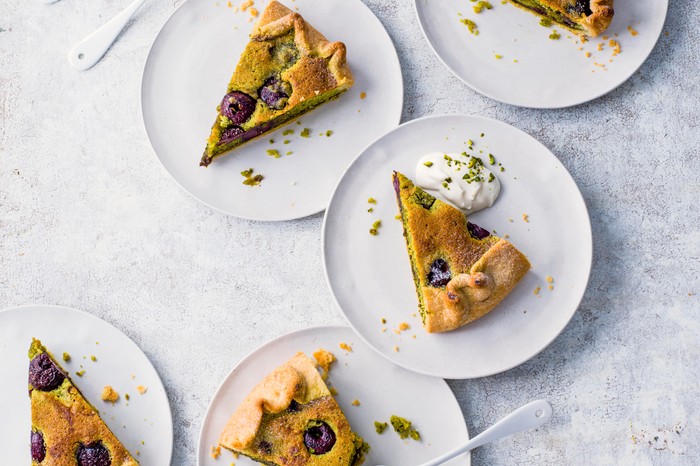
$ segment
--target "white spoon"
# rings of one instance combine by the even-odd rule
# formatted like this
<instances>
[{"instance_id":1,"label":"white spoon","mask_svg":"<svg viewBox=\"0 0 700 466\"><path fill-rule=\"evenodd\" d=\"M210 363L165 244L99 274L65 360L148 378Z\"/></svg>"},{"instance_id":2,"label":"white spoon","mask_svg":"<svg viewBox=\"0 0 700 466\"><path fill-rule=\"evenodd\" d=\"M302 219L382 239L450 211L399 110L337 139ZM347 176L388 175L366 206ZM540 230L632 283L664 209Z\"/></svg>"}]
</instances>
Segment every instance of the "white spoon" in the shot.
<instances>
[{"instance_id":1,"label":"white spoon","mask_svg":"<svg viewBox=\"0 0 700 466\"><path fill-rule=\"evenodd\" d=\"M48 5L56 2L59 0L38 0L40 4Z\"/></svg>"},{"instance_id":2,"label":"white spoon","mask_svg":"<svg viewBox=\"0 0 700 466\"><path fill-rule=\"evenodd\" d=\"M420 465L421 466L437 466L457 456L480 446L514 434L523 431L538 427L548 421L551 417L553 411L551 406L546 400L537 400L521 407L504 418L463 445L444 454L439 457Z\"/></svg>"},{"instance_id":3,"label":"white spoon","mask_svg":"<svg viewBox=\"0 0 700 466\"><path fill-rule=\"evenodd\" d=\"M102 57L113 43L137 10L146 0L134 0L128 7L107 23L89 35L75 46L69 53L68 58L70 64L78 70L83 71L88 69L95 65Z\"/></svg>"}]
</instances>

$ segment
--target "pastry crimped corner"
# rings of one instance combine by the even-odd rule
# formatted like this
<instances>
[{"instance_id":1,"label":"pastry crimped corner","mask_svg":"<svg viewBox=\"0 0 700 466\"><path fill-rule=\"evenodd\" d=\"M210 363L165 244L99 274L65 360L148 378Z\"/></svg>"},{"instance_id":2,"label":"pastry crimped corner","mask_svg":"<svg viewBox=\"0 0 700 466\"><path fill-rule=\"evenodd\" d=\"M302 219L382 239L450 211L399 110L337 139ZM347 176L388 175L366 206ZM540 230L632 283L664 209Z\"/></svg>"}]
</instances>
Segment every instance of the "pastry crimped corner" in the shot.
<instances>
[{"instance_id":1,"label":"pastry crimped corner","mask_svg":"<svg viewBox=\"0 0 700 466\"><path fill-rule=\"evenodd\" d=\"M243 144L295 119L320 105L338 97L354 84L353 76L347 63L346 48L342 42L330 42L298 13L291 10L276 0L272 0L263 12L253 28L249 41L241 55L223 98L217 109L218 113L210 134L200 165L208 166L213 159Z\"/></svg>"},{"instance_id":2,"label":"pastry crimped corner","mask_svg":"<svg viewBox=\"0 0 700 466\"><path fill-rule=\"evenodd\" d=\"M509 0L512 4L530 12L554 21L558 25L564 27L577 34L584 34L590 37L596 37L608 28L612 21L614 15L613 0Z\"/></svg>"},{"instance_id":3,"label":"pastry crimped corner","mask_svg":"<svg viewBox=\"0 0 700 466\"><path fill-rule=\"evenodd\" d=\"M492 235L486 230L470 222L460 210L430 195L401 173L393 172L393 182L402 221L417 294L423 326L430 333L447 332L479 319L495 308L513 289L531 267L527 257L506 240Z\"/></svg>"},{"instance_id":4,"label":"pastry crimped corner","mask_svg":"<svg viewBox=\"0 0 700 466\"><path fill-rule=\"evenodd\" d=\"M219 446L247 456L266 465L330 465L354 466L362 463L367 447L363 439L353 432L348 422L319 373L313 360L303 353L297 353L294 357L271 372L245 397L228 421L219 438Z\"/></svg>"},{"instance_id":5,"label":"pastry crimped corner","mask_svg":"<svg viewBox=\"0 0 700 466\"><path fill-rule=\"evenodd\" d=\"M100 417L97 411L84 397L55 359L38 339L33 339L28 354L30 360L29 367L28 386L31 403L31 448L32 465L45 466L81 466L109 464L111 466L135 466L139 464L117 438Z\"/></svg>"}]
</instances>

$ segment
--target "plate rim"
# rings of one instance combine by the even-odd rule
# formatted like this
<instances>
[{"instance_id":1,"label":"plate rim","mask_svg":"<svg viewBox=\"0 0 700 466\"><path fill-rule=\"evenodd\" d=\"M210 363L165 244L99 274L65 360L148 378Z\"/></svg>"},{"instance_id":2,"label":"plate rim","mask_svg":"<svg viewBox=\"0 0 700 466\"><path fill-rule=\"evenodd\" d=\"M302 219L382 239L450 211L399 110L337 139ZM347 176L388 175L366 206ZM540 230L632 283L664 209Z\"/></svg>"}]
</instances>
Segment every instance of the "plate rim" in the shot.
<instances>
[{"instance_id":1,"label":"plate rim","mask_svg":"<svg viewBox=\"0 0 700 466\"><path fill-rule=\"evenodd\" d=\"M237 361L230 371L226 374L210 399L205 413L202 418L199 435L197 443L196 458L196 466L202 466L200 459L201 452L207 450L200 450L203 446L205 425L215 399L217 399L223 389L226 382L240 366L252 359L257 352L275 344L279 341L297 335L319 331L338 330L348 330L357 336L359 336L358 332L351 326L334 324L336 325L315 325L289 331L275 337L254 348ZM453 400L459 407L459 402L444 378L420 374L421 375L432 377L436 382L441 383L452 393ZM472 439L468 426L466 418L462 415L463 420L468 439ZM467 466L471 466L471 452L467 452L465 457L468 461ZM395 365L400 366L389 360L388 362ZM373 350L372 345L367 346Z\"/></svg>"},{"instance_id":2,"label":"plate rim","mask_svg":"<svg viewBox=\"0 0 700 466\"><path fill-rule=\"evenodd\" d=\"M599 94L570 103L552 106L553 105L526 105L514 102L509 99L500 98L491 93L479 88L479 86L469 82L446 63L427 34L419 9L418 3L423 0L413 0L414 11L424 38L427 43L434 54L446 69L455 77L474 91L483 96L496 101L519 108L546 109L552 110L569 108L578 106L598 99L616 90L630 79L646 62L658 43L668 16L669 0L665 0L664 20L657 36L648 51L638 65L631 70L621 81L609 89Z\"/></svg>"},{"instance_id":3,"label":"plate rim","mask_svg":"<svg viewBox=\"0 0 700 466\"><path fill-rule=\"evenodd\" d=\"M159 386L155 389L161 389L164 395L167 406L167 421L170 427L168 431L168 436L170 445L166 464L170 464L172 462L174 443L174 427L171 402L159 372L157 370L150 359L139 345L124 332L111 323L91 313L75 308L63 305L53 304L29 303L0 309L0 316L10 312L36 308L41 308L73 312L89 319L95 320L105 324L116 331L134 345L144 357L147 363L156 375Z\"/></svg>"},{"instance_id":4,"label":"plate rim","mask_svg":"<svg viewBox=\"0 0 700 466\"><path fill-rule=\"evenodd\" d=\"M446 379L463 380L487 377L506 372L517 367L534 358L551 345L566 329L578 310L589 285L592 268L593 252L593 239L591 222L588 207L578 185L567 168L551 150L536 138L523 130L501 120L482 116L456 113L454 114L444 114L428 115L405 122L376 139L361 151L346 169L337 184L329 201L328 211L324 216L321 234L322 263L324 276L333 301L348 325L361 340L376 352L393 363L405 369L425 375ZM576 202L581 204L587 225L585 237L588 251L586 255L587 263L582 268L587 269L587 277L584 285L577 300L577 304L560 330L537 351L504 368L469 375L438 372L418 369L391 357L391 354L383 352L372 344L355 326L341 306L334 290L328 270L327 257L327 249L330 242L327 238L327 224L330 217L329 213L332 208L341 184L345 178L348 172L369 148L390 134L406 126L423 123L424 121L455 117L489 121L508 126L533 140L546 149L549 154L558 162L576 189Z\"/></svg>"},{"instance_id":5,"label":"plate rim","mask_svg":"<svg viewBox=\"0 0 700 466\"><path fill-rule=\"evenodd\" d=\"M160 154L156 151L151 134L146 123L144 102L145 84L148 68L154 54L154 48L163 30L179 11L191 1L197 0L184 0L163 22L150 45L141 72L141 79L139 85L139 102L141 122L141 127L145 131L151 150L155 155L161 167L181 190L200 203L213 210L228 216L250 221L272 223L303 219L316 215L326 210L330 202L330 196L326 201L324 206L318 210L300 215L287 215L270 219L266 219L232 213L211 204L187 189L166 167ZM396 46L384 25L373 11L360 0L351 0L363 7L374 17L391 45L392 55L399 70L398 76L401 95L400 104L397 109L397 116L394 128L400 125L405 103L405 85L403 75L403 70ZM350 162L355 160L354 156ZM340 175L344 174L344 169Z\"/></svg>"}]
</instances>

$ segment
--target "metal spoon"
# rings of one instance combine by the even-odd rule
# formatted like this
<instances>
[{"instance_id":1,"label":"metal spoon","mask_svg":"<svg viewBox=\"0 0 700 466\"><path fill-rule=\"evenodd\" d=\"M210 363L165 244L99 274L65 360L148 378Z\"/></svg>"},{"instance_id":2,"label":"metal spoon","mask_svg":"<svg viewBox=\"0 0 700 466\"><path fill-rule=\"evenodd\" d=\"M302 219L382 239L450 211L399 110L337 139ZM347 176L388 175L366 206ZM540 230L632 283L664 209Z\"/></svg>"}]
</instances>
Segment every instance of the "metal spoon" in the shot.
<instances>
[{"instance_id":1,"label":"metal spoon","mask_svg":"<svg viewBox=\"0 0 700 466\"><path fill-rule=\"evenodd\" d=\"M88 69L95 65L102 57L113 43L137 10L146 0L134 0L128 7L108 22L81 41L69 52L68 59L70 64L78 70L83 71Z\"/></svg>"},{"instance_id":2,"label":"metal spoon","mask_svg":"<svg viewBox=\"0 0 700 466\"><path fill-rule=\"evenodd\" d=\"M537 400L521 407L504 418L463 445L444 454L439 457L420 465L421 466L437 466L457 456L480 446L514 434L523 431L538 427L547 422L551 417L553 411L551 406L546 400Z\"/></svg>"}]
</instances>

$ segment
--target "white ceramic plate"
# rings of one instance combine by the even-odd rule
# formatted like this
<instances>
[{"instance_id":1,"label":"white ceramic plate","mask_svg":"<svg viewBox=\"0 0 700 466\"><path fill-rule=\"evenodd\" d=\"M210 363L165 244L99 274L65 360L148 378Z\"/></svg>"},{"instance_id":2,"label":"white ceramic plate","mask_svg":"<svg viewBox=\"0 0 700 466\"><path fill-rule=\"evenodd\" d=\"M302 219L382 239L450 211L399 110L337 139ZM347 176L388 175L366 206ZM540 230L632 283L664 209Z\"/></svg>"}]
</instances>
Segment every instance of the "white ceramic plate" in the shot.
<instances>
[{"instance_id":1,"label":"white ceramic plate","mask_svg":"<svg viewBox=\"0 0 700 466\"><path fill-rule=\"evenodd\" d=\"M539 18L510 4L502 4L500 0L491 0L493 8L476 15L472 8L475 4L462 0L415 0L417 15L425 36L440 59L457 77L478 92L499 101L519 106L539 108L558 108L572 106L600 97L621 85L638 69L650 54L658 39L664 23L669 0L615 0L615 14L612 24L604 34L582 45L577 36L559 27L546 28L539 25ZM479 35L472 35L459 19L472 19L478 25ZM616 39L621 46L622 52L614 57L609 39ZM561 34L561 40L550 40L549 36L555 29ZM628 30L630 26L639 33L635 36ZM603 50L598 50L599 44L604 44Z\"/></svg>"},{"instance_id":2,"label":"white ceramic plate","mask_svg":"<svg viewBox=\"0 0 700 466\"><path fill-rule=\"evenodd\" d=\"M211 451L230 416L248 393L270 372L301 350L310 356L320 347L334 353L338 360L332 367L328 382L339 391L336 399L346 415L353 429L372 446L364 465L384 464L391 466L403 466L422 463L457 446L468 439L468 433L461 410L449 387L443 380L414 373L401 368L380 357L368 347L348 327L317 327L294 332L275 339L257 349L234 367L212 399L203 423L199 445L198 466L217 466L230 463L232 454L223 450L218 461L211 457ZM401 440L390 426L381 436L375 432L374 421L387 422L393 413L412 421L422 437L422 441ZM469 453L444 464L467 466L471 463ZM242 457L235 461L236 465L256 465L257 463ZM351 345L354 350L349 353L339 348L341 342ZM354 399L360 400L360 407L351 405Z\"/></svg>"},{"instance_id":3,"label":"white ceramic plate","mask_svg":"<svg viewBox=\"0 0 700 466\"><path fill-rule=\"evenodd\" d=\"M299 0L285 3L294 7L330 40L343 41L347 47L349 64L356 80L354 86L337 100L324 104L300 119L301 124L287 125L216 160L207 169L198 166L219 103L253 26L246 11L235 13L225 0L187 0L167 21L156 38L145 65L141 92L143 119L149 139L163 166L183 188L204 203L227 214L255 220L287 220L311 215L325 209L333 189L343 171L361 149L374 139L399 124L403 98L402 76L397 55L390 38L374 14L359 0ZM249 168L265 176L260 187L245 186L240 172ZM278 149L283 155L292 150L292 155L276 159L267 155L267 149ZM299 134L304 127L311 129L312 138L301 138ZM295 135L285 136L281 133L290 128L295 130ZM257 1L255 7L262 10L267 2ZM330 129L333 136L318 136Z\"/></svg>"},{"instance_id":4,"label":"white ceramic plate","mask_svg":"<svg viewBox=\"0 0 700 466\"><path fill-rule=\"evenodd\" d=\"M0 426L0 438L4 439L2 464L26 464L30 462L29 440L31 428L30 401L27 393L28 361L27 353L33 337L38 338L54 354L88 401L98 409L102 418L128 450L144 465L170 465L173 441L172 419L168 399L159 376L146 356L132 340L108 323L92 315L65 307L42 305L31 305L0 311L0 363L4 380L0 387L0 410L4 419ZM115 405L101 401L100 396L104 385L110 385L120 393L120 400ZM60 359L63 352L68 352L72 358L69 363ZM141 396L136 389L137 384L147 387L147 391ZM82 378L74 374L82 368L86 371ZM125 392L131 395L128 404L124 398ZM97 358L94 363L90 358L93 354Z\"/></svg>"},{"instance_id":5,"label":"white ceramic plate","mask_svg":"<svg viewBox=\"0 0 700 466\"><path fill-rule=\"evenodd\" d=\"M329 286L340 308L351 325L367 343L393 362L417 372L448 378L474 378L505 371L531 358L547 346L564 328L576 310L586 288L592 260L592 245L590 221L581 194L568 172L548 149L524 132L499 121L465 115L444 115L424 118L407 123L377 140L358 156L340 181L332 198L324 221L323 238L324 265ZM504 236L527 255L533 267L512 292L498 307L480 320L449 333L429 334L422 329L413 279L400 221L395 219L398 212L391 176L393 169L415 178L416 163L421 156L434 151L459 152L466 150L469 138L475 142L474 150L493 154L507 171L496 172L501 183L501 194L492 207L469 216L470 221ZM378 236L369 235L369 229L375 220L382 220ZM399 334L393 331L404 321L412 328ZM553 290L548 290L547 276L554 277ZM376 205L367 204L369 196L378 200ZM542 288L538 295L533 294L536 287Z\"/></svg>"}]
</instances>

